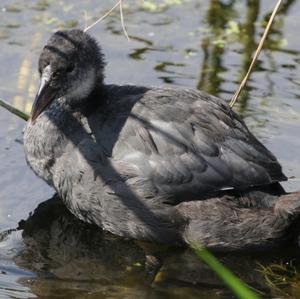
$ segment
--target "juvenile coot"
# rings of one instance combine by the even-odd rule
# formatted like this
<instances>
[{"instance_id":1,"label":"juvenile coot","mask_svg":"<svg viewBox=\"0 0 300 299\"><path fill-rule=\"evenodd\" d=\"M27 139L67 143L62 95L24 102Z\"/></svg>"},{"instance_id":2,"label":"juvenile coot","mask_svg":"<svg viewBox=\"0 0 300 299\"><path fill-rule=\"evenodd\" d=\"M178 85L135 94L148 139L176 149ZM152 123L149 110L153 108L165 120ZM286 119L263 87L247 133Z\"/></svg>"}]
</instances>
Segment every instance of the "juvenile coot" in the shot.
<instances>
[{"instance_id":1,"label":"juvenile coot","mask_svg":"<svg viewBox=\"0 0 300 299\"><path fill-rule=\"evenodd\" d=\"M273 246L286 238L288 229L296 219L300 209L300 193L286 194L279 182L287 180L276 158L250 133L245 124L231 109L225 101L197 90L185 89L108 85L104 83L104 62L100 47L92 37L80 30L57 31L50 37L39 58L39 68L41 82L24 135L24 144L27 162L36 174L54 187L70 211L79 218L119 236L145 241L182 245L186 243L201 244L213 249L228 250Z\"/></svg>"}]
</instances>

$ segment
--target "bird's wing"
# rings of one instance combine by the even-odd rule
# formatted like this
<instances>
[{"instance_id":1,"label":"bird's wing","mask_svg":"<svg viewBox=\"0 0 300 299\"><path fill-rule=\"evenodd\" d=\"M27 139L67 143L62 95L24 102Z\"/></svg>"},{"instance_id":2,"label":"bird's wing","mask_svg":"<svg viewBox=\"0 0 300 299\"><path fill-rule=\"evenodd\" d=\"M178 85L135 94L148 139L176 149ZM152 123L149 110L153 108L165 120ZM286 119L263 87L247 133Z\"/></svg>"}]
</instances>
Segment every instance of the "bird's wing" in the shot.
<instances>
[{"instance_id":1,"label":"bird's wing","mask_svg":"<svg viewBox=\"0 0 300 299\"><path fill-rule=\"evenodd\" d=\"M196 196L214 193L220 190L233 189L245 189L251 186L268 184L286 179L276 158L251 134L242 120L230 108L227 103L222 100L199 91L184 89L179 90L169 89L153 89L146 92L133 107L122 129L114 146L112 155L113 160L135 170L139 177L150 179L159 194L165 194L180 201Z\"/></svg>"}]
</instances>

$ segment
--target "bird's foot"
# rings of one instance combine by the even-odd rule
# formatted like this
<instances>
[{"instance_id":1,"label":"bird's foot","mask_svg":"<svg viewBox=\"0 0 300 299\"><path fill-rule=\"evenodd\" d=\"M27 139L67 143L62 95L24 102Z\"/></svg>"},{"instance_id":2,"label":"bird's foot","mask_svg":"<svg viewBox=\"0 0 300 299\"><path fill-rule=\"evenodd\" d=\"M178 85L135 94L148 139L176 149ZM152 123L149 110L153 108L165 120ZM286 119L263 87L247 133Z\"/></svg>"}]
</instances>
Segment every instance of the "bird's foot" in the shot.
<instances>
[{"instance_id":1,"label":"bird's foot","mask_svg":"<svg viewBox=\"0 0 300 299\"><path fill-rule=\"evenodd\" d=\"M146 276L146 284L147 284L151 285L155 280L156 276L160 269L162 265L161 259L157 256L149 254L146 254L145 266Z\"/></svg>"}]
</instances>

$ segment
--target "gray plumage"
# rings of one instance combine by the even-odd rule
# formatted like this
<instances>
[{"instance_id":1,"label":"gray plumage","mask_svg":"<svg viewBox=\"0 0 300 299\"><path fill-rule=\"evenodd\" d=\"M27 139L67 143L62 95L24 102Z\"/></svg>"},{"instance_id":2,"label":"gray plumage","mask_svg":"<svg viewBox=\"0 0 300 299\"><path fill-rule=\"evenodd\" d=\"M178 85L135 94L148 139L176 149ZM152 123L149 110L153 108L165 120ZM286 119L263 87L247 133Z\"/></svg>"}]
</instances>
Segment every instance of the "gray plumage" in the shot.
<instances>
[{"instance_id":1,"label":"gray plumage","mask_svg":"<svg viewBox=\"0 0 300 299\"><path fill-rule=\"evenodd\" d=\"M128 238L174 244L182 244L186 242L195 242L219 249L235 249L275 244L285 237L286 230L293 222L299 211L300 194L286 195L278 182L286 179L276 158L250 133L245 124L231 109L226 102L200 91L189 89L159 88L107 85L103 83L103 59L100 49L91 37L79 30L56 32L50 39L42 52L39 62L42 83L33 107L32 119L26 127L24 138L26 159L35 173L55 188L70 211L84 221L92 223L115 234Z\"/></svg>"}]
</instances>

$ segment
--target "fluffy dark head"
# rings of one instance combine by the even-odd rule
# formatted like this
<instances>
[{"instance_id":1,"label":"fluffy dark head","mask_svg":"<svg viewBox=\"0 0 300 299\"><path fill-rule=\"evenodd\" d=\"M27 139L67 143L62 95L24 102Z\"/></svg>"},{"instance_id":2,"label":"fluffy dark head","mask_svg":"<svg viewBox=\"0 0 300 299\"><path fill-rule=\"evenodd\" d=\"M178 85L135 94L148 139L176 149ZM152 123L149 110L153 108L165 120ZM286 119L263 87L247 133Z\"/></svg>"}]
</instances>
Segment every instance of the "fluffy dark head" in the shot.
<instances>
[{"instance_id":1,"label":"fluffy dark head","mask_svg":"<svg viewBox=\"0 0 300 299\"><path fill-rule=\"evenodd\" d=\"M75 99L74 100L87 97L88 95L96 85L102 84L104 75L103 74L104 65L103 56L100 48L95 40L89 35L81 30L71 30L69 31L58 31L52 35L41 53L39 60L39 71L41 76L47 66L51 65L51 87L57 90L57 96L64 96Z\"/></svg>"}]
</instances>

